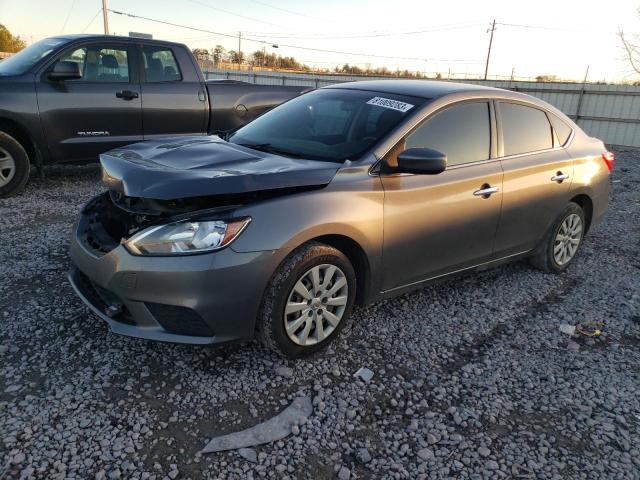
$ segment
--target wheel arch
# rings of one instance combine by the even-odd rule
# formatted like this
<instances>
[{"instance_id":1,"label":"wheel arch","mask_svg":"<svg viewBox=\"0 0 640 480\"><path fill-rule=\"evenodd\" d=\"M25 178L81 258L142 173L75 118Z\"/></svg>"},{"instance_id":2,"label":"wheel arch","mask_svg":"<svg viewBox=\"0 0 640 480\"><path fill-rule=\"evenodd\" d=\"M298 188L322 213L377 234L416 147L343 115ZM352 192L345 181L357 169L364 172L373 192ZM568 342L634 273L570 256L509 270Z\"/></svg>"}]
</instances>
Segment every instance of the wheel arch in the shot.
<instances>
[{"instance_id":1,"label":"wheel arch","mask_svg":"<svg viewBox=\"0 0 640 480\"><path fill-rule=\"evenodd\" d=\"M37 151L33 140L29 134L27 129L14 120L9 119L4 117L0 117L0 130L14 138L25 150L29 158L30 163L36 163Z\"/></svg>"},{"instance_id":2,"label":"wheel arch","mask_svg":"<svg viewBox=\"0 0 640 480\"><path fill-rule=\"evenodd\" d=\"M585 234L589 231L593 215L593 201L589 196L584 193L579 194L574 196L570 201L579 205L582 209L584 213L585 219Z\"/></svg>"},{"instance_id":3,"label":"wheel arch","mask_svg":"<svg viewBox=\"0 0 640 480\"><path fill-rule=\"evenodd\" d=\"M357 288L355 301L357 305L365 305L371 296L371 265L367 254L363 247L355 240L348 236L340 234L328 234L315 237L310 239L305 242L317 242L326 244L342 252L349 260L354 268L356 275L356 284Z\"/></svg>"}]
</instances>

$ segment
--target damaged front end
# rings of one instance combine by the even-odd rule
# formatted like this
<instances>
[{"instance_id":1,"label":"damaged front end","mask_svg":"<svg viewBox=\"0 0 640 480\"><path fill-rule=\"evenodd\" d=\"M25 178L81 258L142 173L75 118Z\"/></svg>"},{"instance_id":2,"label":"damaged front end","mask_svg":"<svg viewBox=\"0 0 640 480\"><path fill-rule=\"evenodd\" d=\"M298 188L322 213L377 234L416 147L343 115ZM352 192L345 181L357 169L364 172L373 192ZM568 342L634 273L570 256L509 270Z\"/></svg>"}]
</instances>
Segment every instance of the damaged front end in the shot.
<instances>
[{"instance_id":1,"label":"damaged front end","mask_svg":"<svg viewBox=\"0 0 640 480\"><path fill-rule=\"evenodd\" d=\"M155 226L175 225L184 222L197 222L205 220L227 221L242 220L234 218L234 211L241 206L278 197L318 188L313 186L249 192L241 194L215 195L204 197L191 197L173 200L159 200L134 197L128 197L116 191L109 190L95 197L84 206L77 234L84 246L96 256L103 256L122 244L127 245L130 252L136 254L144 254L126 242L142 232ZM189 253L187 252L163 252L167 253Z\"/></svg>"},{"instance_id":2,"label":"damaged front end","mask_svg":"<svg viewBox=\"0 0 640 480\"><path fill-rule=\"evenodd\" d=\"M299 192L323 188L331 181L340 167L339 163L285 157L228 143L217 137L187 137L178 139L165 139L130 145L101 155L102 179L108 191L89 202L84 208L78 231L80 239L87 249L100 257L122 244L134 255L165 255L201 253L222 248L232 241L252 219L234 217L234 211L245 205Z\"/></svg>"}]
</instances>

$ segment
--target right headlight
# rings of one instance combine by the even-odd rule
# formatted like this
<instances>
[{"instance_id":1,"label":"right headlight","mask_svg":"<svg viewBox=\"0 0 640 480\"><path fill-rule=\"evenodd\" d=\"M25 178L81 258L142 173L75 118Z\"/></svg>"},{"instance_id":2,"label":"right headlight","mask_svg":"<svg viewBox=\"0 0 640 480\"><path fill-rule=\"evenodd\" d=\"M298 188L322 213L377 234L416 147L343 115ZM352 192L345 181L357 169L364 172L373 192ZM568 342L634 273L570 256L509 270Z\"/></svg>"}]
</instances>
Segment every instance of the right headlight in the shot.
<instances>
[{"instance_id":1,"label":"right headlight","mask_svg":"<svg viewBox=\"0 0 640 480\"><path fill-rule=\"evenodd\" d=\"M162 225L153 226L139 232L127 240L124 244L129 251L136 255L181 255L207 252L220 249L231 243L244 229L249 223L251 219L247 217L243 219L203 221L183 221Z\"/></svg>"}]
</instances>

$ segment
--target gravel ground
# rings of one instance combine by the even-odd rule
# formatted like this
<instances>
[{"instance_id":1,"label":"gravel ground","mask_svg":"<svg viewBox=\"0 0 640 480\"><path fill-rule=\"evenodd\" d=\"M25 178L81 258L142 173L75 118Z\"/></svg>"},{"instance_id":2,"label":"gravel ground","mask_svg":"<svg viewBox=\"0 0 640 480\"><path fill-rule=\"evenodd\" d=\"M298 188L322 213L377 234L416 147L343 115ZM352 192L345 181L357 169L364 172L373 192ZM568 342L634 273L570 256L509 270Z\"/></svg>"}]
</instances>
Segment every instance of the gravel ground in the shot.
<instances>
[{"instance_id":1,"label":"gravel ground","mask_svg":"<svg viewBox=\"0 0 640 480\"><path fill-rule=\"evenodd\" d=\"M563 275L544 275L522 262L461 278L355 312L354 327L328 350L311 359L290 363L254 344L212 348L160 344L116 336L76 298L65 278L69 265L67 239L80 205L101 190L97 166L51 168L46 184L34 180L23 195L0 202L0 479L9 478L323 478L640 478L640 151L619 151L607 220L590 234L575 264ZM198 453L213 436L240 430L272 417L301 395L312 396L315 412L286 439L246 451L202 455ZM560 324L605 320L604 332L599 338L571 337L559 331ZM363 365L376 373L369 383L352 377Z\"/></svg>"}]
</instances>

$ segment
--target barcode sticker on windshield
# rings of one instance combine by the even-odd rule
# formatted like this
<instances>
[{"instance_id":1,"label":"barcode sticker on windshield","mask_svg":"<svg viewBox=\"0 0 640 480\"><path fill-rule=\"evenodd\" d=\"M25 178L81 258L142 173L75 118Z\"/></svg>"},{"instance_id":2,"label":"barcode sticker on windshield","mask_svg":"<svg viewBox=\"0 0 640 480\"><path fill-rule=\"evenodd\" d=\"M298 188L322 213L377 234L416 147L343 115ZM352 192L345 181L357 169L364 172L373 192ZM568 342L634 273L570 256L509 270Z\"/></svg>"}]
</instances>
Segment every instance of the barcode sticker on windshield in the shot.
<instances>
[{"instance_id":1,"label":"barcode sticker on windshield","mask_svg":"<svg viewBox=\"0 0 640 480\"><path fill-rule=\"evenodd\" d=\"M414 105L395 100L390 99L381 97L374 97L367 102L367 104L374 105L395 110L402 112L406 112L415 106Z\"/></svg>"}]
</instances>

